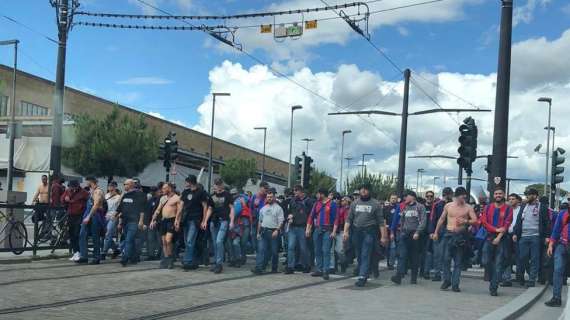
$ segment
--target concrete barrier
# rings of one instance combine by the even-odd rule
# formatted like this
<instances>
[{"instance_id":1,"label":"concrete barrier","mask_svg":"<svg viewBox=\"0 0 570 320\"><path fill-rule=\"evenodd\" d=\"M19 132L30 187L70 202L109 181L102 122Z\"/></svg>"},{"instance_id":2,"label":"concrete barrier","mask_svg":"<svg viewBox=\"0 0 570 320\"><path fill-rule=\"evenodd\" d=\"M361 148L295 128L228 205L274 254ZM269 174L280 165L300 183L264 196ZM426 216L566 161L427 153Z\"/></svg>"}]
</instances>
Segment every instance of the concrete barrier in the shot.
<instances>
[{"instance_id":1,"label":"concrete barrier","mask_svg":"<svg viewBox=\"0 0 570 320\"><path fill-rule=\"evenodd\" d=\"M480 318L479 320L513 320L519 317L525 312L535 303L539 300L546 290L547 290L548 286L538 287L530 288L514 299L502 307Z\"/></svg>"}]
</instances>

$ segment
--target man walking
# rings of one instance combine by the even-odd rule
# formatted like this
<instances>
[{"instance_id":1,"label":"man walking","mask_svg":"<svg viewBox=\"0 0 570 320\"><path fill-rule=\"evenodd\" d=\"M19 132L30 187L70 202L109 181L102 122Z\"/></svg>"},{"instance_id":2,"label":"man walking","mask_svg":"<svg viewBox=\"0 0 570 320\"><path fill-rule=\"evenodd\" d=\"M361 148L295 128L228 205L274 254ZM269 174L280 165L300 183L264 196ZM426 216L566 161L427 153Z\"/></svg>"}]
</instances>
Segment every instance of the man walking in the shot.
<instances>
[{"instance_id":1,"label":"man walking","mask_svg":"<svg viewBox=\"0 0 570 320\"><path fill-rule=\"evenodd\" d=\"M207 219L209 207L208 202L208 194L197 184L197 177L194 175L189 175L185 180L186 184L186 188L182 193L180 197L183 204L183 215L178 216L176 220L178 230L183 226L184 228L185 236L184 238L186 242L184 256L182 262L184 270L190 270L197 269L199 264L196 260L196 242L199 230L202 225L207 224L208 219Z\"/></svg>"},{"instance_id":2,"label":"man walking","mask_svg":"<svg viewBox=\"0 0 570 320\"><path fill-rule=\"evenodd\" d=\"M174 191L174 186L170 183L164 183L162 191L163 196L160 201L160 203L152 218L150 226L151 229L156 229L159 217L160 217L160 231L162 242L163 251L162 258L160 265L160 269L172 269L174 261L173 250L173 241L174 235L179 229L179 219L182 209L182 204L178 195Z\"/></svg>"},{"instance_id":3,"label":"man walking","mask_svg":"<svg viewBox=\"0 0 570 320\"><path fill-rule=\"evenodd\" d=\"M287 218L288 228L287 238L288 243L287 248L287 267L284 274L293 274L297 262L296 255L296 250L299 250L299 264L303 265L303 270L310 270L309 258L308 254L306 232L307 224L312 208L312 202L305 194L302 185L297 185L293 187L294 196L289 203L288 214Z\"/></svg>"},{"instance_id":4,"label":"man walking","mask_svg":"<svg viewBox=\"0 0 570 320\"><path fill-rule=\"evenodd\" d=\"M317 201L313 207L311 213L307 222L306 233L307 238L311 236L313 224L316 227L313 233L313 240L315 252L316 265L316 269L311 275L314 277L323 277L324 280L329 280L329 271L331 252L332 240L335 236L333 228L336 230L335 220L337 212L337 205L332 196L327 197L327 190L322 188L317 191Z\"/></svg>"},{"instance_id":5,"label":"man walking","mask_svg":"<svg viewBox=\"0 0 570 320\"><path fill-rule=\"evenodd\" d=\"M525 285L524 276L525 278L524 266L530 265L530 270L527 270L529 275L529 280L526 284L527 287L534 287L538 276L541 257L543 253L542 248L547 239L550 237L550 222L547 206L541 204L538 200L538 191L532 188L526 191L527 203L521 206L520 211L515 223L513 241L518 242L518 256L519 260L518 265L521 266L520 277L521 285Z\"/></svg>"},{"instance_id":6,"label":"man walking","mask_svg":"<svg viewBox=\"0 0 570 320\"><path fill-rule=\"evenodd\" d=\"M549 245L547 251L547 257L554 257L553 289L553 295L552 299L546 302L545 305L551 307L562 307L562 288L566 270L566 263L568 258L569 232L569 227L570 215L568 209L566 209L559 213L556 219L549 242Z\"/></svg>"},{"instance_id":7,"label":"man walking","mask_svg":"<svg viewBox=\"0 0 570 320\"><path fill-rule=\"evenodd\" d=\"M73 255L70 259L72 261L77 261L80 259L79 246L79 238L83 213L85 212L85 208L90 195L89 193L82 188L77 180L71 180L69 183L68 188L61 197L61 204L66 207L67 213L69 216L68 220L69 228L70 248Z\"/></svg>"},{"instance_id":8,"label":"man walking","mask_svg":"<svg viewBox=\"0 0 570 320\"><path fill-rule=\"evenodd\" d=\"M248 194L241 192L234 201L234 227L230 232L232 239L233 261L230 262L230 266L236 267L240 267L246 263L247 259L247 244L251 234L252 217L250 209L248 205L249 199Z\"/></svg>"},{"instance_id":9,"label":"man walking","mask_svg":"<svg viewBox=\"0 0 570 320\"><path fill-rule=\"evenodd\" d=\"M445 205L443 212L437 223L433 236L434 241L438 241L440 232L443 225L446 224L445 233L443 237L444 256L443 261L443 282L441 286L441 290L448 290L451 285L453 292L460 292L460 280L462 267L464 247L467 241L467 230L469 225L478 225L478 219L472 207L467 202L468 193L464 187L457 187L455 191L455 200ZM453 274L451 270L451 263L453 259Z\"/></svg>"},{"instance_id":10,"label":"man walking","mask_svg":"<svg viewBox=\"0 0 570 320\"><path fill-rule=\"evenodd\" d=\"M505 239L506 254L505 259L505 269L503 274L501 286L504 287L512 287L512 270L513 264L516 264L516 277L519 282L521 281L521 268L522 268L518 262L518 246L516 241L517 237L515 234L515 228L516 222L521 211L521 205L522 199L517 193L513 193L508 196L508 200L513 212L513 217L512 222L508 229Z\"/></svg>"},{"instance_id":11,"label":"man walking","mask_svg":"<svg viewBox=\"0 0 570 320\"><path fill-rule=\"evenodd\" d=\"M140 259L137 256L137 249L135 243L137 232L142 231L144 227L144 215L146 204L146 195L135 188L135 182L131 179L127 179L124 184L125 193L123 195L117 210L119 217L119 229L122 229L125 241L121 261L123 267L127 266L128 262L135 264Z\"/></svg>"},{"instance_id":12,"label":"man walking","mask_svg":"<svg viewBox=\"0 0 570 320\"><path fill-rule=\"evenodd\" d=\"M503 268L505 245L504 237L512 221L512 209L505 202L504 192L501 188L494 190L494 202L485 207L481 215L481 222L487 233L486 241L483 246L483 265L485 265L490 275L490 286L489 288L491 296L497 296L498 284L502 277L503 273Z\"/></svg>"},{"instance_id":13,"label":"man walking","mask_svg":"<svg viewBox=\"0 0 570 320\"><path fill-rule=\"evenodd\" d=\"M394 270L396 265L397 257L397 241L398 239L397 232L393 232L388 228L390 243L387 247L387 264L389 270ZM395 214L398 203L398 197L396 194L392 194L389 199L389 203L383 207L384 217L385 222L387 226L391 226L393 218Z\"/></svg>"},{"instance_id":14,"label":"man walking","mask_svg":"<svg viewBox=\"0 0 570 320\"><path fill-rule=\"evenodd\" d=\"M103 191L98 186L97 179L94 177L87 177L86 180L90 189L90 195L82 218L82 222L80 232L80 240L79 244L80 248L80 258L77 263L88 263L88 237L90 233L93 244L93 258L90 264L99 264L101 259L100 254L101 245L100 247L101 234L104 224L104 218L106 211L104 203L105 200Z\"/></svg>"},{"instance_id":15,"label":"man walking","mask_svg":"<svg viewBox=\"0 0 570 320\"><path fill-rule=\"evenodd\" d=\"M378 238L379 232L384 246L388 243L387 232L386 228L384 224L384 219L380 203L370 196L369 186L365 184L360 187L359 198L354 201L344 228L344 241L349 241L351 225L354 239L356 253L358 260L358 279L355 285L362 288L366 283L369 276L369 271L370 259L374 245Z\"/></svg>"},{"instance_id":16,"label":"man walking","mask_svg":"<svg viewBox=\"0 0 570 320\"><path fill-rule=\"evenodd\" d=\"M399 285L407 269L408 262L409 262L411 271L411 284L417 284L418 269L420 260L421 248L420 240L426 228L427 222L427 214L424 206L416 201L416 193L413 191L406 191L404 201L397 211L392 223L391 230L394 231L400 224L400 236L399 245L400 261L397 272L390 280Z\"/></svg>"},{"instance_id":17,"label":"man walking","mask_svg":"<svg viewBox=\"0 0 570 320\"><path fill-rule=\"evenodd\" d=\"M276 201L275 191L271 190L266 194L265 204L259 212L259 222L257 228L256 238L258 241L258 249L256 257L256 266L251 271L253 273L258 275L263 273L270 258L271 258L272 268L271 272L274 273L278 272L278 252L279 244L278 242L280 230L284 221L284 214L282 208Z\"/></svg>"},{"instance_id":18,"label":"man walking","mask_svg":"<svg viewBox=\"0 0 570 320\"><path fill-rule=\"evenodd\" d=\"M433 275L432 281L436 282L441 281L442 265L444 254L443 237L444 239L445 228L441 228L440 234L438 235L437 240L434 240L434 233L438 222L444 210L445 205L453 201L453 190L449 187L445 187L442 192L443 199L438 200L434 202L431 208L428 224L428 231L430 239L432 239Z\"/></svg>"}]
</instances>

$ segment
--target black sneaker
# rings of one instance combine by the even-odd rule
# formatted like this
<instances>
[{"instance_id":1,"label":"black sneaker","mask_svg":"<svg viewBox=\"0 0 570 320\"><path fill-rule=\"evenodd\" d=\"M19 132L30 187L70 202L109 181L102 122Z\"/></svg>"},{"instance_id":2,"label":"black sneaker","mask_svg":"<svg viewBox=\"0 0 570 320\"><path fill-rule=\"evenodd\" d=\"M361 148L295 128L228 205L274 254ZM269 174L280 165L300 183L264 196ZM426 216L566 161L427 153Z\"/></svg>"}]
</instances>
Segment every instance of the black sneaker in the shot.
<instances>
[{"instance_id":1,"label":"black sneaker","mask_svg":"<svg viewBox=\"0 0 570 320\"><path fill-rule=\"evenodd\" d=\"M434 282L438 282L442 280L441 276L434 276L431 280Z\"/></svg>"},{"instance_id":2,"label":"black sneaker","mask_svg":"<svg viewBox=\"0 0 570 320\"><path fill-rule=\"evenodd\" d=\"M347 267L346 264L341 264L341 266L340 270L341 274L345 274L346 272Z\"/></svg>"},{"instance_id":3,"label":"black sneaker","mask_svg":"<svg viewBox=\"0 0 570 320\"><path fill-rule=\"evenodd\" d=\"M306 267L302 272L308 274L306 273L310 273L311 272L311 268L310 267Z\"/></svg>"},{"instance_id":4,"label":"black sneaker","mask_svg":"<svg viewBox=\"0 0 570 320\"><path fill-rule=\"evenodd\" d=\"M290 268L286 268L284 272L284 274L294 274L294 270Z\"/></svg>"},{"instance_id":5,"label":"black sneaker","mask_svg":"<svg viewBox=\"0 0 570 320\"><path fill-rule=\"evenodd\" d=\"M162 258L160 261L159 268L162 269L167 269L168 267L168 262L167 258Z\"/></svg>"},{"instance_id":6,"label":"black sneaker","mask_svg":"<svg viewBox=\"0 0 570 320\"><path fill-rule=\"evenodd\" d=\"M366 278L360 278L356 281L355 286L358 287L364 287L366 284Z\"/></svg>"},{"instance_id":7,"label":"black sneaker","mask_svg":"<svg viewBox=\"0 0 570 320\"><path fill-rule=\"evenodd\" d=\"M460 288L457 286L453 286L452 289L452 291L457 293L461 292Z\"/></svg>"},{"instance_id":8,"label":"black sneaker","mask_svg":"<svg viewBox=\"0 0 570 320\"><path fill-rule=\"evenodd\" d=\"M260 275L264 272L263 271L257 268L252 268L251 271L254 275Z\"/></svg>"},{"instance_id":9,"label":"black sneaker","mask_svg":"<svg viewBox=\"0 0 570 320\"><path fill-rule=\"evenodd\" d=\"M498 296L498 293L496 289L491 289L490 291L490 295L493 296Z\"/></svg>"},{"instance_id":10,"label":"black sneaker","mask_svg":"<svg viewBox=\"0 0 570 320\"><path fill-rule=\"evenodd\" d=\"M96 259L92 260L90 263L89 261L89 265L98 265L100 264L100 260Z\"/></svg>"},{"instance_id":11,"label":"black sneaker","mask_svg":"<svg viewBox=\"0 0 570 320\"><path fill-rule=\"evenodd\" d=\"M501 283L501 287L512 287L512 285L513 285L511 281L504 281Z\"/></svg>"},{"instance_id":12,"label":"black sneaker","mask_svg":"<svg viewBox=\"0 0 570 320\"><path fill-rule=\"evenodd\" d=\"M122 267L126 267L127 265L127 261L125 261L121 260L120 263L122 266Z\"/></svg>"},{"instance_id":13,"label":"black sneaker","mask_svg":"<svg viewBox=\"0 0 570 320\"><path fill-rule=\"evenodd\" d=\"M552 299L546 302L545 303L546 306L551 307L561 307L562 303L561 299L552 297Z\"/></svg>"},{"instance_id":14,"label":"black sneaker","mask_svg":"<svg viewBox=\"0 0 570 320\"><path fill-rule=\"evenodd\" d=\"M526 285L527 288L530 288L535 287L535 282L527 282Z\"/></svg>"},{"instance_id":15,"label":"black sneaker","mask_svg":"<svg viewBox=\"0 0 570 320\"><path fill-rule=\"evenodd\" d=\"M88 259L86 258L80 258L79 260L75 261L77 264L86 264L88 263Z\"/></svg>"},{"instance_id":16,"label":"black sneaker","mask_svg":"<svg viewBox=\"0 0 570 320\"><path fill-rule=\"evenodd\" d=\"M329 280L330 279L329 274L330 273L324 273L323 276L324 281L325 280Z\"/></svg>"},{"instance_id":17,"label":"black sneaker","mask_svg":"<svg viewBox=\"0 0 570 320\"><path fill-rule=\"evenodd\" d=\"M440 288L442 290L448 290L451 285L452 284L448 281L443 281L443 282Z\"/></svg>"},{"instance_id":18,"label":"black sneaker","mask_svg":"<svg viewBox=\"0 0 570 320\"><path fill-rule=\"evenodd\" d=\"M412 277L410 281L411 284L416 285L417 283L417 278L416 277Z\"/></svg>"},{"instance_id":19,"label":"black sneaker","mask_svg":"<svg viewBox=\"0 0 570 320\"><path fill-rule=\"evenodd\" d=\"M323 275L323 273L318 271L316 271L310 274L312 275L310 276L315 277L322 277Z\"/></svg>"},{"instance_id":20,"label":"black sneaker","mask_svg":"<svg viewBox=\"0 0 570 320\"><path fill-rule=\"evenodd\" d=\"M328 273L331 274L336 274L337 270L334 268L332 268L328 270Z\"/></svg>"},{"instance_id":21,"label":"black sneaker","mask_svg":"<svg viewBox=\"0 0 570 320\"><path fill-rule=\"evenodd\" d=\"M391 277L391 281L396 284L399 285L401 284L401 281L402 279L400 275L395 275Z\"/></svg>"},{"instance_id":22,"label":"black sneaker","mask_svg":"<svg viewBox=\"0 0 570 320\"><path fill-rule=\"evenodd\" d=\"M423 275L423 278L426 280L430 280L431 278L430 274L428 273L427 273Z\"/></svg>"},{"instance_id":23,"label":"black sneaker","mask_svg":"<svg viewBox=\"0 0 570 320\"><path fill-rule=\"evenodd\" d=\"M220 263L219 265L216 265L214 271L212 271L216 274L218 274L222 273L223 269L223 267Z\"/></svg>"}]
</instances>

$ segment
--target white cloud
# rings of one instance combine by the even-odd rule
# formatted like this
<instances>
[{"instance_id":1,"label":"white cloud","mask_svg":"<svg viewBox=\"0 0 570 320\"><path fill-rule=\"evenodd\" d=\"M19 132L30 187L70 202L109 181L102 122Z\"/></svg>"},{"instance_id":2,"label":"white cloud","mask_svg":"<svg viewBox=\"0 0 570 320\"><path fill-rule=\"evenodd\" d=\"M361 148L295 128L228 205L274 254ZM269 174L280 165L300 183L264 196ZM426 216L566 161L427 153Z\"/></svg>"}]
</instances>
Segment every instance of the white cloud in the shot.
<instances>
[{"instance_id":1,"label":"white cloud","mask_svg":"<svg viewBox=\"0 0 570 320\"><path fill-rule=\"evenodd\" d=\"M159 77L132 77L134 78L129 78L124 80L116 81L116 84L125 85L163 85L170 84L173 82L170 80Z\"/></svg>"},{"instance_id":2,"label":"white cloud","mask_svg":"<svg viewBox=\"0 0 570 320\"><path fill-rule=\"evenodd\" d=\"M515 5L514 9L513 18L513 25L515 26L520 23L524 23L529 24L534 18L534 14L538 7L545 8L552 0L528 0L526 4L521 6Z\"/></svg>"},{"instance_id":3,"label":"white cloud","mask_svg":"<svg viewBox=\"0 0 570 320\"><path fill-rule=\"evenodd\" d=\"M176 119L169 119L163 115L161 113L152 111L147 111L149 112L144 112L151 116L164 120L168 121L181 126L188 127L188 125L184 122L180 120Z\"/></svg>"},{"instance_id":4,"label":"white cloud","mask_svg":"<svg viewBox=\"0 0 570 320\"><path fill-rule=\"evenodd\" d=\"M367 160L368 170L396 175L400 121L398 117L378 116L365 117L349 116L326 116L339 108L287 80L275 76L264 66L256 65L248 69L237 63L226 61L210 71L211 91L231 92L231 98L216 100L216 136L253 149L259 149L262 142L252 127L265 126L269 127L267 150L269 155L282 159L288 159L289 124L292 105L300 104L304 108L295 113L294 154L300 154L306 146L300 139L307 137L314 138L309 152L318 167L337 177L340 163L340 142L342 129L350 129L354 132L346 136L345 154L355 156L354 165L362 153L374 153L373 159ZM536 182L542 181L544 157L533 152L534 147L539 143L545 144L545 126L547 114L544 105L536 102L538 96L551 96L553 100L553 126L557 127L556 137L557 145L563 147L570 143L570 128L564 126L566 110L562 107L570 104L570 98L567 93L570 86L570 78L553 81L546 78L532 87L513 87L511 94L509 141L509 154L520 158L508 160L509 178L526 178ZM359 98L363 100L351 108L361 108L381 101L379 109L397 112L401 109L403 83L387 81L379 74L360 69L355 65L340 65L335 71L315 73L306 66L292 73L291 78L315 93L342 106L346 106ZM408 155L427 155L440 154L453 156L457 154L457 122L470 115L475 118L479 127L479 154L491 153L494 115L490 113L437 114L409 117ZM494 109L496 74L464 74L449 72L440 72L436 74L416 74L416 81L445 107L471 107L468 103L440 91L421 77L458 95L477 106ZM416 168L425 168L424 187L432 186L434 176L454 177L457 173L457 164L452 160L407 159L407 183L414 186ZM211 107L211 95L207 95L198 109L200 120L193 128L206 133L210 131ZM417 111L436 107L412 84L409 111ZM516 70L529 67L520 60L513 59L513 74L522 82L528 76ZM475 162L475 177L485 178L487 174L483 171L484 159ZM548 55L537 55L534 62L542 67L551 61ZM513 46L513 58L527 48L525 41ZM555 46L563 38L540 43L543 49ZM512 182L512 190L522 191L524 184ZM357 169L353 167L349 174L353 176ZM448 179L448 185L457 183Z\"/></svg>"},{"instance_id":5,"label":"white cloud","mask_svg":"<svg viewBox=\"0 0 570 320\"><path fill-rule=\"evenodd\" d=\"M407 28L400 26L396 28L398 29L397 30L400 34L400 35L404 36L408 36L409 34L409 30Z\"/></svg>"},{"instance_id":6,"label":"white cloud","mask_svg":"<svg viewBox=\"0 0 570 320\"><path fill-rule=\"evenodd\" d=\"M155 7L163 9L167 9L161 7L165 5L173 6L177 9L183 11L181 12L188 13L193 7L193 0L145 0L144 2L148 3L148 5L136 0L128 0L128 2L135 6L140 8L143 13L149 15L164 14L152 7Z\"/></svg>"}]
</instances>

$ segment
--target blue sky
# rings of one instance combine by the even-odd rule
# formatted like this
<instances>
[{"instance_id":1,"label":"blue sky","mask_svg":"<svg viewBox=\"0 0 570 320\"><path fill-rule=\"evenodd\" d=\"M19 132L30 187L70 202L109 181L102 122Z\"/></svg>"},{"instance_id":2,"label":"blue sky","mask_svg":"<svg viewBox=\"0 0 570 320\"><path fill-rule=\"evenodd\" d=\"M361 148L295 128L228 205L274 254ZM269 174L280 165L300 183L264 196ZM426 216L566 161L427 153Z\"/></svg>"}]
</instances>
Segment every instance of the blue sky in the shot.
<instances>
[{"instance_id":1,"label":"blue sky","mask_svg":"<svg viewBox=\"0 0 570 320\"><path fill-rule=\"evenodd\" d=\"M257 85L268 89L285 87L287 81L278 82L269 74L250 68L258 64L243 54L230 50L203 33L195 31L143 31L106 29L77 26L71 31L68 47L66 81L68 85L146 112L151 112L200 130L208 127L208 94L215 89L239 88L255 91L259 87L243 85L257 76L264 80ZM381 48L400 66L433 76L455 93L479 105L494 107L493 74L497 69L498 29L500 17L500 2L493 0L447 0L432 4L372 15L370 21L372 41ZM237 37L247 51L328 97L346 96L349 101L362 96L336 92L335 85L349 89L351 81L345 81L344 87L337 83L343 69L347 75L377 82L379 87L401 88L400 75L376 51L341 20L320 21L317 30L305 30L305 35L299 40L275 43L270 35L259 33L257 29L238 29ZM512 105L536 101L533 96L546 93L561 94L570 82L570 75L564 55L548 56L548 52L561 52L568 41L561 36L570 26L570 2L563 0L517 0L512 43L521 49L512 55L521 61L532 51L533 66L522 63L512 66L515 74L525 74L519 78L515 75ZM24 1L0 1L0 39L18 38L20 42L19 69L50 79L55 79L57 46L43 36L57 38L54 10L47 0L28 0ZM323 6L319 0L260 1L144 0L174 14L230 14L267 10L308 8ZM388 141L382 146L385 136L398 137L398 125L382 121L380 125L385 134L370 136L365 132L358 134L358 142L347 148L353 154L373 150L379 157L375 160L378 170L390 173L397 146ZM532 137L544 135L538 125L530 136L511 133L512 144L531 159L513 167L518 177L539 177L539 170L534 168L542 160L527 150L541 141ZM157 13L134 0L83 0L81 10L94 12L143 13ZM280 145L287 135L288 112L260 116L280 128L270 132L269 140L274 139L267 152L280 158L288 152ZM236 119L229 118L226 127L220 126L219 136L255 149L258 137L251 132L236 132L235 128L245 126ZM438 164L411 161L407 172L414 179L414 170L421 166L432 170L434 175L451 175L457 170L443 162ZM409 141L409 153L441 153L441 141L414 141L413 133ZM557 62L555 70L562 71L556 80L556 85L551 85L550 73L543 72L541 82L533 82L533 73L541 63ZM337 163L338 140L317 147L314 152L324 160ZM234 93L230 112L248 112L260 107L252 99L242 100ZM384 0L369 3L372 10L416 3L423 0ZM346 123L331 122L321 133L324 139L339 132ZM387 96L385 108L396 108L401 104L399 95L383 92L381 97ZM0 47L0 64L11 64L11 50ZM438 118L427 118L418 123L438 129ZM457 101L443 96L436 97L451 107L457 107ZM275 103L276 111L284 102L274 97L259 100ZM293 96L300 101L308 101L306 94L296 90ZM570 131L562 131L557 139L570 142ZM483 148L490 147L491 131L479 145ZM319 101L311 101L317 118L328 110L317 112ZM481 120L487 128L492 128L491 115ZM300 16L278 18L277 22L299 20ZM418 98L417 106L426 106L431 102ZM100 18L77 17L76 21L83 20L96 21ZM455 128L444 134L454 135L449 140L456 140ZM271 17L253 23L273 23ZM454 143L446 151L453 154L457 147ZM251 21L234 21L238 25L251 24ZM447 125L455 127L455 123L446 117ZM335 166L324 166L329 172L334 172ZM14 19L27 27L14 23L5 17ZM330 0L329 4L351 2ZM510 117L521 116L515 109ZM304 146L299 143L295 147L298 151ZM335 15L328 12L318 17ZM325 87L334 82L332 89Z\"/></svg>"}]
</instances>

